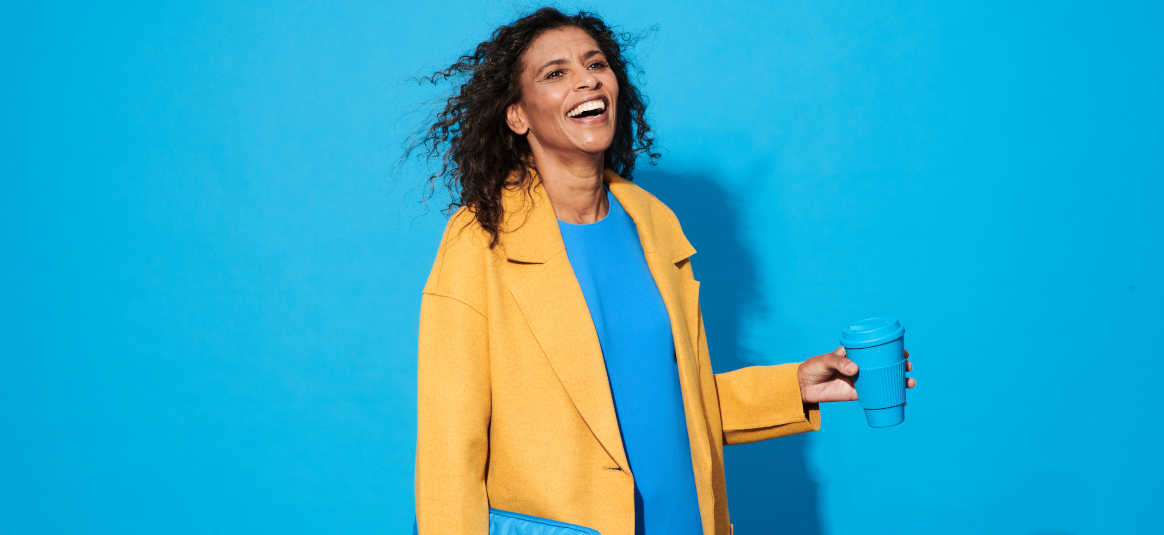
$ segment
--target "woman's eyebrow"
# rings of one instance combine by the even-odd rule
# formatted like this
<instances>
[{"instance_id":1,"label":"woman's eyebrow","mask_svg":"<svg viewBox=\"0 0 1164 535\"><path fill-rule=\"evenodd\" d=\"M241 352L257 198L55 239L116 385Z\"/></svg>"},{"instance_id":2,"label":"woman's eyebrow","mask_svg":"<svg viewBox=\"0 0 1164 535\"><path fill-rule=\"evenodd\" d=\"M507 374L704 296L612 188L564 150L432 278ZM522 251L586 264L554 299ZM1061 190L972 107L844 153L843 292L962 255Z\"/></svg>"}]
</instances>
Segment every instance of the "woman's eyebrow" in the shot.
<instances>
[{"instance_id":1,"label":"woman's eyebrow","mask_svg":"<svg viewBox=\"0 0 1164 535\"><path fill-rule=\"evenodd\" d=\"M540 72L551 66L565 64L567 61L564 59L556 59L549 61L544 64L539 68L537 72Z\"/></svg>"},{"instance_id":2,"label":"woman's eyebrow","mask_svg":"<svg viewBox=\"0 0 1164 535\"><path fill-rule=\"evenodd\" d=\"M551 66L564 64L567 63L567 59L559 58L547 62L540 67L537 72L541 73L540 72ZM595 49L587 52L583 54L582 59L587 59L595 55L602 54L601 50Z\"/></svg>"}]
</instances>

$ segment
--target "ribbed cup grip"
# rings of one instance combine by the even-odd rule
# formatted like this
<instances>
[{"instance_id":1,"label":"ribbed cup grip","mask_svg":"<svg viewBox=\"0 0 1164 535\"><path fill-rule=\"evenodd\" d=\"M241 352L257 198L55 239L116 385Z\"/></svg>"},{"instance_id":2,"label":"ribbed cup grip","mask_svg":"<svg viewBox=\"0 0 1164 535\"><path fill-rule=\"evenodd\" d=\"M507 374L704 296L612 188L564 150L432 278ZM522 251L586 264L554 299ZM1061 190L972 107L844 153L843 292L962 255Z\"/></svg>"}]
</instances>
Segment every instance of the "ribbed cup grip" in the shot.
<instances>
[{"instance_id":1,"label":"ribbed cup grip","mask_svg":"<svg viewBox=\"0 0 1164 535\"><path fill-rule=\"evenodd\" d=\"M863 409L881 409L903 404L906 400L905 373L906 360L902 360L897 364L884 367L860 370L855 383L860 405Z\"/></svg>"}]
</instances>

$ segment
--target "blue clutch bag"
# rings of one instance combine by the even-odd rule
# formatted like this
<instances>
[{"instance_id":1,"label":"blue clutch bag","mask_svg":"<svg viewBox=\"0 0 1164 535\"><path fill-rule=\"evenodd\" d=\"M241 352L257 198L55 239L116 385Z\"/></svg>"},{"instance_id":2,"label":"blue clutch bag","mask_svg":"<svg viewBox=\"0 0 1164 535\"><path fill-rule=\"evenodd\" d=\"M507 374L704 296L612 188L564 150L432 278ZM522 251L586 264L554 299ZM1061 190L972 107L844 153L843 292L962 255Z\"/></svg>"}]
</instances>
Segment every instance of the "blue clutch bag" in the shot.
<instances>
[{"instance_id":1,"label":"blue clutch bag","mask_svg":"<svg viewBox=\"0 0 1164 535\"><path fill-rule=\"evenodd\" d=\"M489 513L489 535L601 535L597 530L585 527L544 518L490 508ZM417 528L414 520L413 535L417 535Z\"/></svg>"},{"instance_id":2,"label":"blue clutch bag","mask_svg":"<svg viewBox=\"0 0 1164 535\"><path fill-rule=\"evenodd\" d=\"M585 527L533 516L490 508L489 513L489 535L601 535L597 530Z\"/></svg>"}]
</instances>

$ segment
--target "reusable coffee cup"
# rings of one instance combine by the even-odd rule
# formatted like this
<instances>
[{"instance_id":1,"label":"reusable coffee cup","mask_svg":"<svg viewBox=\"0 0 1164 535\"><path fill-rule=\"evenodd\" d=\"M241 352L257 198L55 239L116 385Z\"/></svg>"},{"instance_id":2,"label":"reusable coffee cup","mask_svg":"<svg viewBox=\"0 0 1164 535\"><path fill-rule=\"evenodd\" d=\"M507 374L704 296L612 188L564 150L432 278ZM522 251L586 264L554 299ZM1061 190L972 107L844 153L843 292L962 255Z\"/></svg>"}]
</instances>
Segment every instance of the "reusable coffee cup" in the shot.
<instances>
[{"instance_id":1,"label":"reusable coffee cup","mask_svg":"<svg viewBox=\"0 0 1164 535\"><path fill-rule=\"evenodd\" d=\"M882 317L862 320L843 329L840 342L845 349L847 357L860 367L855 382L859 404L864 410L869 426L876 428L890 427L904 422L904 405L906 401L906 360L904 356L904 328L895 318Z\"/></svg>"}]
</instances>

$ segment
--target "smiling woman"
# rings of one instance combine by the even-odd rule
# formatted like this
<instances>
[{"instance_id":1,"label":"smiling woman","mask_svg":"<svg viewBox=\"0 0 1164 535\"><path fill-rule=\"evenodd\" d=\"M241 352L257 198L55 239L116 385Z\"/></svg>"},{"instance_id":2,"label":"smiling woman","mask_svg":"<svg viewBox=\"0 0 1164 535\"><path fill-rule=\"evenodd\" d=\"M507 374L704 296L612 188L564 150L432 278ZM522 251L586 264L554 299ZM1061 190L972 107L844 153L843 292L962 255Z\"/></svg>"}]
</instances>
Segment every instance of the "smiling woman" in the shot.
<instances>
[{"instance_id":1,"label":"smiling woman","mask_svg":"<svg viewBox=\"0 0 1164 535\"><path fill-rule=\"evenodd\" d=\"M420 534L601 533L607 535L730 535L722 447L819 429L819 402L857 399L851 380L858 368L839 349L796 364L750 367L722 374L713 374L689 256L695 253L670 209L630 181L637 154L655 158L643 101L629 79L620 41L598 17L584 13L570 17L547 7L494 32L490 40L432 79L467 78L416 146L443 163L429 184L442 180L453 195L452 214L422 296L418 358L418 418L415 483L417 528Z\"/></svg>"},{"instance_id":2,"label":"smiling woman","mask_svg":"<svg viewBox=\"0 0 1164 535\"><path fill-rule=\"evenodd\" d=\"M595 40L587 32L577 27L567 26L547 31L536 39L524 54L522 74L522 99L507 108L507 124L516 135L525 135L538 168L555 175L542 177L551 199L558 198L569 203L555 203L555 211L560 219L572 223L592 223L604 217L609 205L596 187L595 172L615 134L615 122L612 117L617 116L619 88L618 78ZM570 195L571 188L584 195Z\"/></svg>"},{"instance_id":3,"label":"smiling woman","mask_svg":"<svg viewBox=\"0 0 1164 535\"><path fill-rule=\"evenodd\" d=\"M553 9L543 9L498 30L491 37L448 68L432 76L429 81L462 80L461 85L419 140L409 146L408 153L419 150L429 157L442 159L439 170L430 177L430 184L442 183L453 195L450 211L464 205L475 214L476 223L490 235L490 246L497 245L502 214L502 191L508 186L532 187L533 162L527 122L520 134L508 126L515 119L513 106L525 102L536 106L525 113L526 120L541 120L528 112L541 112L540 104L523 96L527 92L543 94L557 90L560 98L570 96L567 77L572 62L590 63L581 70L600 68L610 88L594 89L610 108L602 120L609 137L600 161L605 168L630 179L640 154L652 160L659 155L652 151L653 141L650 128L644 117L646 105L627 75L631 64L621 51L634 38L614 33L597 17L584 13L569 17ZM553 29L556 35L572 29L588 36L587 58L556 57L536 38ZM522 56L533 51L536 44L542 61ZM534 75L542 75L546 78L534 81ZM583 100L573 95L573 103Z\"/></svg>"}]
</instances>

